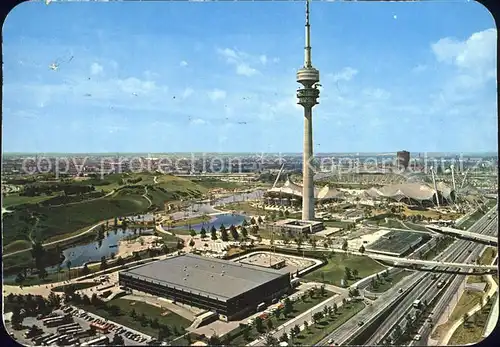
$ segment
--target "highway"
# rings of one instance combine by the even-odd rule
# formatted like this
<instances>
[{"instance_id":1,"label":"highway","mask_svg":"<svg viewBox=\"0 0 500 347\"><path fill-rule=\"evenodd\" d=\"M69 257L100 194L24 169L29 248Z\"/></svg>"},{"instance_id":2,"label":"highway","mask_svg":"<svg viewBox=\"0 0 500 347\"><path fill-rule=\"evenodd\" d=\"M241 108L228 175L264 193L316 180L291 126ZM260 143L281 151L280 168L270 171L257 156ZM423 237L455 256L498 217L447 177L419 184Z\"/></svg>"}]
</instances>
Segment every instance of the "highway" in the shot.
<instances>
[{"instance_id":1,"label":"highway","mask_svg":"<svg viewBox=\"0 0 500 347\"><path fill-rule=\"evenodd\" d=\"M436 321L441 315L444 309L458 290L463 281L463 277L459 275L449 274L444 274L434 281L431 275L427 274L424 279L403 302L394 309L390 316L377 330L365 344L370 345L384 344L387 345L386 338L394 332L396 324L400 326L403 333L406 329L406 316L415 317L417 310L411 306L413 301L418 299L429 304L436 300L438 300L431 319ZM471 249L471 241L459 240L453 250L452 256L455 261L462 262L466 262L478 257L485 245L472 244L472 251L469 253ZM496 229L496 218L490 219L486 218L484 222L478 222L476 229L480 226L479 233L489 234ZM430 321L423 324L429 328L421 331L426 337L430 334L431 327ZM448 285L438 288L435 281L443 281ZM419 342L426 344L428 339L423 337ZM391 338L391 342L395 339Z\"/></svg>"},{"instance_id":2,"label":"highway","mask_svg":"<svg viewBox=\"0 0 500 347\"><path fill-rule=\"evenodd\" d=\"M410 294L399 304L392 310L397 312L396 314L392 313L390 317L378 328L376 334L369 339L376 342L372 344L378 343L406 314L410 312L410 307L414 300L421 298L423 293L428 302L434 298L438 292L437 287L432 285L432 274L419 272L406 278L406 281L402 282L400 286L407 285L404 291L409 290ZM327 345L329 341L334 341L335 344L343 344L349 340L354 334L358 333L366 327L374 319L380 315L382 311L393 303L399 295L397 288L392 288L374 302L373 307L365 309L358 314L355 319L352 319L321 341L318 345ZM457 240L440 254L434 258L434 260L463 259L471 258L477 254L482 246L479 246L470 241L462 240ZM489 219L489 216L493 216L497 211L497 205L473 225L469 230L473 232L484 233L487 226L492 225L496 225L496 218ZM456 278L457 275L448 275L442 275L442 279ZM494 234L496 227L486 230L488 234ZM472 243L476 251L468 252ZM359 320L365 323L361 328L358 324ZM456 281L453 281L449 286L454 287Z\"/></svg>"},{"instance_id":3,"label":"highway","mask_svg":"<svg viewBox=\"0 0 500 347\"><path fill-rule=\"evenodd\" d=\"M447 287L446 291L433 310L433 314L436 318L436 323L438 319L444 313L449 303L457 292L463 280L463 277L455 275L455 278L451 284ZM425 322L419 331L421 337L420 341L415 341L409 345L414 345L423 346L428 344L428 339L431 334L434 326ZM486 233L492 235L497 232L498 215L494 217L488 227L487 225ZM477 258L479 255L483 247L476 246L471 254L471 258ZM495 210L496 213L496 207Z\"/></svg>"}]
</instances>

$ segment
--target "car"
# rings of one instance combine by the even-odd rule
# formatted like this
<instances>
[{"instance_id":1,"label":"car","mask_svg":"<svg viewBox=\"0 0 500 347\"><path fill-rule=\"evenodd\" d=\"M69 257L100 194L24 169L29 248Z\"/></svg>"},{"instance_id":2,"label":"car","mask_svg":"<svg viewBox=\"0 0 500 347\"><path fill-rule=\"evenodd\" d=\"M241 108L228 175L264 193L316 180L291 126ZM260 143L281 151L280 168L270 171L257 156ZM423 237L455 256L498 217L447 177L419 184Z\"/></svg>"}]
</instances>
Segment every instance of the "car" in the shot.
<instances>
[{"instance_id":1,"label":"car","mask_svg":"<svg viewBox=\"0 0 500 347\"><path fill-rule=\"evenodd\" d=\"M359 321L358 324L358 326L363 326L364 324L364 322L363 321Z\"/></svg>"},{"instance_id":2,"label":"car","mask_svg":"<svg viewBox=\"0 0 500 347\"><path fill-rule=\"evenodd\" d=\"M330 345L334 343L332 342L334 342L332 338L331 338L326 342Z\"/></svg>"},{"instance_id":3,"label":"car","mask_svg":"<svg viewBox=\"0 0 500 347\"><path fill-rule=\"evenodd\" d=\"M421 339L421 335L419 334L418 334L414 336L413 340L418 341Z\"/></svg>"},{"instance_id":4,"label":"car","mask_svg":"<svg viewBox=\"0 0 500 347\"><path fill-rule=\"evenodd\" d=\"M403 289L401 288L399 288L398 292L401 293L403 293Z\"/></svg>"}]
</instances>

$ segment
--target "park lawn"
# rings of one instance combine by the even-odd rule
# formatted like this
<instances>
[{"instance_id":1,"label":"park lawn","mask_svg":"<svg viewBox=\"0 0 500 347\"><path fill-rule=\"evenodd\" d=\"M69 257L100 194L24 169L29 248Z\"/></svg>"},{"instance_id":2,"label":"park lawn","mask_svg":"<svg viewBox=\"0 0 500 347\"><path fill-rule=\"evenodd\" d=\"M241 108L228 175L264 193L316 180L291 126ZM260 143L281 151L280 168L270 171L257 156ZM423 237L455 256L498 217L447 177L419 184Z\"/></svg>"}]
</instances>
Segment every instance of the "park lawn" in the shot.
<instances>
[{"instance_id":1,"label":"park lawn","mask_svg":"<svg viewBox=\"0 0 500 347\"><path fill-rule=\"evenodd\" d=\"M369 291L370 291L374 293L380 293L384 292L393 287L400 281L405 277L411 274L413 272L407 271L402 271L393 276L389 274L389 277L385 278L382 276L378 276L380 277L380 281L378 284L377 288L373 288L370 284Z\"/></svg>"},{"instance_id":2,"label":"park lawn","mask_svg":"<svg viewBox=\"0 0 500 347\"><path fill-rule=\"evenodd\" d=\"M202 216L198 217L195 217L176 221L172 221L171 225L173 226L171 227L184 226L200 224L205 222L209 222L211 220L211 216Z\"/></svg>"},{"instance_id":3,"label":"park lawn","mask_svg":"<svg viewBox=\"0 0 500 347\"><path fill-rule=\"evenodd\" d=\"M404 209L403 214L407 216L417 215L421 215L427 218L436 219L437 219L441 216L442 218L455 220L462 216L462 214L456 213L447 213L447 214L436 212L438 211L430 210L414 210L407 208L409 207L404 206Z\"/></svg>"},{"instance_id":4,"label":"park lawn","mask_svg":"<svg viewBox=\"0 0 500 347\"><path fill-rule=\"evenodd\" d=\"M319 294L312 299L309 296L306 301L298 300L293 303L293 312L285 318L282 314L278 320L275 315L271 314L268 319L264 320L263 325L266 330L267 328L267 320L271 320L273 323L273 330L287 321L296 317L302 313L324 301L336 294L327 290L325 292L325 296L319 296ZM250 330L248 342L244 337L243 334L229 340L231 346L243 346L254 340L259 337L260 334L256 331L255 327L252 325ZM234 336L240 332L242 328L238 327L231 331L230 335Z\"/></svg>"},{"instance_id":5,"label":"park lawn","mask_svg":"<svg viewBox=\"0 0 500 347\"><path fill-rule=\"evenodd\" d=\"M17 240L8 244L3 247L3 253L10 253L15 252L20 250L31 249L32 245L30 241L24 240Z\"/></svg>"},{"instance_id":6,"label":"park lawn","mask_svg":"<svg viewBox=\"0 0 500 347\"><path fill-rule=\"evenodd\" d=\"M283 240L284 238L284 236L279 232L274 232L271 230L265 227L260 227L258 231L258 235L263 239L269 239L269 240L273 238L275 240ZM253 235L255 234L249 233L249 235Z\"/></svg>"},{"instance_id":7,"label":"park lawn","mask_svg":"<svg viewBox=\"0 0 500 347\"><path fill-rule=\"evenodd\" d=\"M490 208L494 207L497 203L497 200L495 199L488 199L487 203L486 201L486 205L489 209Z\"/></svg>"},{"instance_id":8,"label":"park lawn","mask_svg":"<svg viewBox=\"0 0 500 347\"><path fill-rule=\"evenodd\" d=\"M8 195L4 197L3 198L2 206L6 208L10 207L23 204L36 204L54 197L57 195L52 195L30 196L22 196L18 194L11 194L13 195Z\"/></svg>"},{"instance_id":9,"label":"park lawn","mask_svg":"<svg viewBox=\"0 0 500 347\"><path fill-rule=\"evenodd\" d=\"M86 227L90 227L100 221L120 216L124 216L144 212L148 209L149 205L147 201L141 195L132 193L129 189L123 189L115 196L82 203L57 207L41 207L34 205L28 205L4 216L4 243L8 244L13 241L21 239L29 240L30 229L35 222L26 222L26 220L33 212L37 215L40 221L32 233L32 237L43 242L48 239L57 235L62 235L74 232Z\"/></svg>"},{"instance_id":10,"label":"park lawn","mask_svg":"<svg viewBox=\"0 0 500 347\"><path fill-rule=\"evenodd\" d=\"M192 180L195 182L199 185L205 188L210 189L218 188L229 189L234 189L243 187L246 185L242 182L234 182L224 181L214 178L210 178L206 177L208 178L199 178Z\"/></svg>"},{"instance_id":11,"label":"park lawn","mask_svg":"<svg viewBox=\"0 0 500 347\"><path fill-rule=\"evenodd\" d=\"M324 226L327 227L332 227L346 229L349 225L354 224L354 223L338 221L336 220L327 220L329 221L324 221Z\"/></svg>"},{"instance_id":12,"label":"park lawn","mask_svg":"<svg viewBox=\"0 0 500 347\"><path fill-rule=\"evenodd\" d=\"M339 286L341 285L341 279L343 279L345 274L345 267L351 268L351 271L355 269L358 271L358 278L363 278L382 271L386 268L377 262L367 257L363 256L351 255L343 253L334 253L331 258L328 259L328 263L306 275L303 277L307 280L322 282Z\"/></svg>"},{"instance_id":13,"label":"park lawn","mask_svg":"<svg viewBox=\"0 0 500 347\"><path fill-rule=\"evenodd\" d=\"M172 331L174 327L174 325L180 334L182 326L184 328L190 325L190 321L168 310L142 302L129 300L120 298L121 299L113 299L105 304L109 306L114 304L120 308L120 314L111 316L109 312L91 305L80 307L83 309L107 319L123 325L130 328L144 333L156 338L158 334L158 329L153 329L149 324L144 326L139 321L134 319L129 315L133 308L138 316L144 314L147 318L152 319L157 318L160 324L167 324Z\"/></svg>"},{"instance_id":14,"label":"park lawn","mask_svg":"<svg viewBox=\"0 0 500 347\"><path fill-rule=\"evenodd\" d=\"M416 224L411 222L405 221L404 224L412 230L428 232L428 230L424 225Z\"/></svg>"},{"instance_id":15,"label":"park lawn","mask_svg":"<svg viewBox=\"0 0 500 347\"><path fill-rule=\"evenodd\" d=\"M493 247L488 247L483 253L481 256L479 261L481 265L491 265L494 259L497 254L497 249Z\"/></svg>"},{"instance_id":16,"label":"park lawn","mask_svg":"<svg viewBox=\"0 0 500 347\"><path fill-rule=\"evenodd\" d=\"M470 310L477 304L482 300L482 295L483 293L465 290L455 308L451 314L447 322L438 326L431 336L432 338L437 340L445 335L446 333L455 322L463 319L463 315Z\"/></svg>"},{"instance_id":17,"label":"park lawn","mask_svg":"<svg viewBox=\"0 0 500 347\"><path fill-rule=\"evenodd\" d=\"M482 217L483 217L485 213L480 210L477 210L464 221L461 223L460 227L462 230L466 230L468 229L477 221Z\"/></svg>"},{"instance_id":18,"label":"park lawn","mask_svg":"<svg viewBox=\"0 0 500 347\"><path fill-rule=\"evenodd\" d=\"M348 303L348 307L341 307L337 314L331 318L324 318L316 325L310 325L308 331L303 330L296 338L296 343L300 345L310 346L314 345L345 323L363 309L366 305L361 301Z\"/></svg>"},{"instance_id":19,"label":"park lawn","mask_svg":"<svg viewBox=\"0 0 500 347\"><path fill-rule=\"evenodd\" d=\"M456 329L451 338L448 344L451 345L458 345L475 344L481 341L485 337L483 337L485 326L487 323L492 305L490 302L481 309L481 310L477 312L468 319L467 323L463 323Z\"/></svg>"},{"instance_id":20,"label":"park lawn","mask_svg":"<svg viewBox=\"0 0 500 347\"><path fill-rule=\"evenodd\" d=\"M190 193L207 193L208 189L196 181L192 181L188 179L171 175L158 175L157 178L157 182L156 186L161 187L169 191L183 192Z\"/></svg>"}]
</instances>

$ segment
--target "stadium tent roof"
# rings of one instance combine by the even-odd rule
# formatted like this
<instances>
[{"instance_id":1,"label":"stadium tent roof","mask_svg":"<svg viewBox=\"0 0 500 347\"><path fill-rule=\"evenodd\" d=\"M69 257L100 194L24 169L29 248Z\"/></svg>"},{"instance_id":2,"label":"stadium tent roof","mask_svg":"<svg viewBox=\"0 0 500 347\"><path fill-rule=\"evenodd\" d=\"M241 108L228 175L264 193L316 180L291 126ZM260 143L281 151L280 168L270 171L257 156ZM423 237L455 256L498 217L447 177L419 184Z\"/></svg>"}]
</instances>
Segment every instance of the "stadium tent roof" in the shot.
<instances>
[{"instance_id":1,"label":"stadium tent roof","mask_svg":"<svg viewBox=\"0 0 500 347\"><path fill-rule=\"evenodd\" d=\"M324 187L319 190L315 190L315 197L321 200L324 199L340 198L343 194L342 192L334 188L330 188L327 184Z\"/></svg>"},{"instance_id":2,"label":"stadium tent roof","mask_svg":"<svg viewBox=\"0 0 500 347\"><path fill-rule=\"evenodd\" d=\"M365 191L366 195L373 197L382 197L394 199L398 201L405 198L409 198L413 200L420 201L433 200L435 193L434 189L429 185L422 183L406 183L402 184L389 185L379 188L371 188ZM448 200L452 199L453 189L441 182L437 184L439 194L443 197Z\"/></svg>"},{"instance_id":3,"label":"stadium tent roof","mask_svg":"<svg viewBox=\"0 0 500 347\"><path fill-rule=\"evenodd\" d=\"M298 185L294 183L288 178L282 187L273 187L266 192L271 193L289 195L300 197L302 197L303 191L302 192L303 187ZM322 189L314 188L314 197L319 200L323 200L337 198L341 197L343 194L342 192L334 188L330 188L327 184Z\"/></svg>"}]
</instances>

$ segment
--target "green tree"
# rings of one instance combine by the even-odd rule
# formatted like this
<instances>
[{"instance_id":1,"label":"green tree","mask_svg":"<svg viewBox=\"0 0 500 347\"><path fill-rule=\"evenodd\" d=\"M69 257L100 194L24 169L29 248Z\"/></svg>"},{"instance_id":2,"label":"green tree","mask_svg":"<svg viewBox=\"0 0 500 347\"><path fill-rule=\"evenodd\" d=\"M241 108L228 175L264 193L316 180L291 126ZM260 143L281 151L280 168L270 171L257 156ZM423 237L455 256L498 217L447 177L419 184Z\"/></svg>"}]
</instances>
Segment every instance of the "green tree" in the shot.
<instances>
[{"instance_id":1,"label":"green tree","mask_svg":"<svg viewBox=\"0 0 500 347\"><path fill-rule=\"evenodd\" d=\"M114 334L114 336L111 343L114 346L124 346L125 344L124 340L122 336L118 334Z\"/></svg>"},{"instance_id":2,"label":"green tree","mask_svg":"<svg viewBox=\"0 0 500 347\"><path fill-rule=\"evenodd\" d=\"M286 317L293 312L293 304L291 300L287 297L284 301L284 304L283 313L285 316Z\"/></svg>"},{"instance_id":3,"label":"green tree","mask_svg":"<svg viewBox=\"0 0 500 347\"><path fill-rule=\"evenodd\" d=\"M273 335L269 334L267 334L266 339L265 346L275 347L279 346L279 342Z\"/></svg>"},{"instance_id":4,"label":"green tree","mask_svg":"<svg viewBox=\"0 0 500 347\"><path fill-rule=\"evenodd\" d=\"M242 227L241 232L243 239L246 240L248 236L248 232L246 228L244 227Z\"/></svg>"},{"instance_id":5,"label":"green tree","mask_svg":"<svg viewBox=\"0 0 500 347\"><path fill-rule=\"evenodd\" d=\"M323 317L323 313L321 312L318 312L314 313L312 317L313 321L313 322L316 326Z\"/></svg>"},{"instance_id":6,"label":"green tree","mask_svg":"<svg viewBox=\"0 0 500 347\"><path fill-rule=\"evenodd\" d=\"M191 237L195 237L197 235L195 230L191 229L190 231L190 235Z\"/></svg>"},{"instance_id":7,"label":"green tree","mask_svg":"<svg viewBox=\"0 0 500 347\"><path fill-rule=\"evenodd\" d=\"M251 327L247 326L243 329L243 332L242 333L245 340L245 341L249 341L250 339L250 328Z\"/></svg>"},{"instance_id":8,"label":"green tree","mask_svg":"<svg viewBox=\"0 0 500 347\"><path fill-rule=\"evenodd\" d=\"M191 239L189 243L190 248L191 247L194 247L195 246L195 242L194 239Z\"/></svg>"},{"instance_id":9,"label":"green tree","mask_svg":"<svg viewBox=\"0 0 500 347\"><path fill-rule=\"evenodd\" d=\"M226 242L229 241L229 237L228 233L226 229L221 227L221 240Z\"/></svg>"},{"instance_id":10,"label":"green tree","mask_svg":"<svg viewBox=\"0 0 500 347\"><path fill-rule=\"evenodd\" d=\"M100 266L100 270L105 270L107 267L107 261L105 256L102 256L101 259Z\"/></svg>"},{"instance_id":11,"label":"green tree","mask_svg":"<svg viewBox=\"0 0 500 347\"><path fill-rule=\"evenodd\" d=\"M282 309L279 307L277 307L274 312L274 314L277 320L279 320L282 313Z\"/></svg>"},{"instance_id":12,"label":"green tree","mask_svg":"<svg viewBox=\"0 0 500 347\"><path fill-rule=\"evenodd\" d=\"M262 318L260 317L256 317L255 320L255 327L258 333L262 333L264 331L264 327Z\"/></svg>"},{"instance_id":13,"label":"green tree","mask_svg":"<svg viewBox=\"0 0 500 347\"><path fill-rule=\"evenodd\" d=\"M348 244L347 239L345 239L343 240L342 249L343 251L347 251L348 249Z\"/></svg>"},{"instance_id":14,"label":"green tree","mask_svg":"<svg viewBox=\"0 0 500 347\"><path fill-rule=\"evenodd\" d=\"M365 248L362 244L359 249L359 253L364 254L365 250Z\"/></svg>"},{"instance_id":15,"label":"green tree","mask_svg":"<svg viewBox=\"0 0 500 347\"><path fill-rule=\"evenodd\" d=\"M352 278L351 269L349 267L345 267L345 277L346 275L347 279L351 279Z\"/></svg>"},{"instance_id":16,"label":"green tree","mask_svg":"<svg viewBox=\"0 0 500 347\"><path fill-rule=\"evenodd\" d=\"M221 345L221 341L218 335L214 333L209 339L209 345L212 346L217 346Z\"/></svg>"},{"instance_id":17,"label":"green tree","mask_svg":"<svg viewBox=\"0 0 500 347\"><path fill-rule=\"evenodd\" d=\"M207 237L206 233L207 235L207 233L204 227L202 227L200 231L200 237L203 239Z\"/></svg>"},{"instance_id":18,"label":"green tree","mask_svg":"<svg viewBox=\"0 0 500 347\"><path fill-rule=\"evenodd\" d=\"M267 323L266 323L268 331L271 331L272 330L274 325L273 326L273 321L271 319L267 319Z\"/></svg>"}]
</instances>

